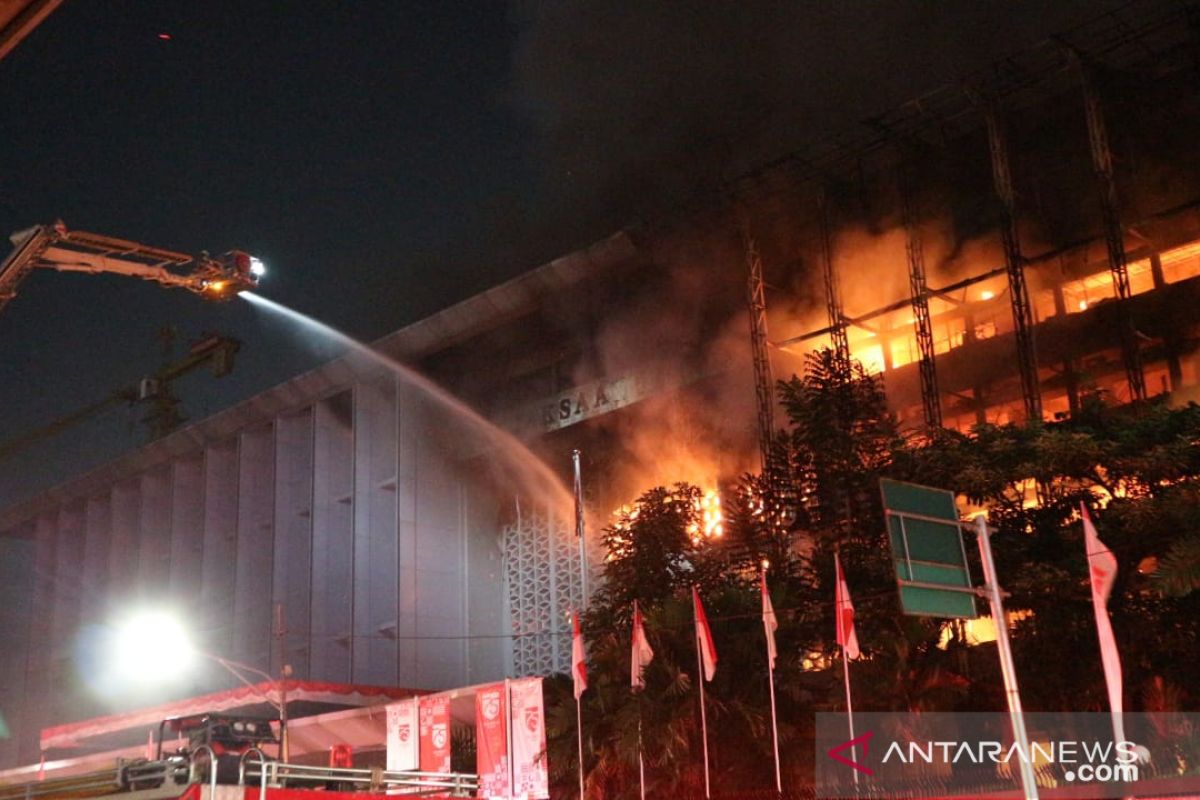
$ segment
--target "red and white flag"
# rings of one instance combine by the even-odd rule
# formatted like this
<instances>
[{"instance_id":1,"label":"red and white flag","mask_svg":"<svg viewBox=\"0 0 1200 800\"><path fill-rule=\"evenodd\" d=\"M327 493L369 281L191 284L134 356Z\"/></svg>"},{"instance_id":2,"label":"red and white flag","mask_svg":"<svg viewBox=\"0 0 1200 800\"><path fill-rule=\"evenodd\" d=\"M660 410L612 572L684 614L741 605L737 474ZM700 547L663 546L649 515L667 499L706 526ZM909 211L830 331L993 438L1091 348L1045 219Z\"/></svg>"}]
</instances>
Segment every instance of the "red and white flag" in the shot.
<instances>
[{"instance_id":1,"label":"red and white flag","mask_svg":"<svg viewBox=\"0 0 1200 800\"><path fill-rule=\"evenodd\" d=\"M717 661L717 655L711 631L700 598L697 587L693 585L694 614L696 635L699 646L706 681L711 682L715 673Z\"/></svg>"},{"instance_id":2,"label":"red and white flag","mask_svg":"<svg viewBox=\"0 0 1200 800\"><path fill-rule=\"evenodd\" d=\"M637 601L634 601L631 652L631 686L633 690L645 689L644 668L653 660L654 653L646 637L642 615L638 607Z\"/></svg>"},{"instance_id":3,"label":"red and white flag","mask_svg":"<svg viewBox=\"0 0 1200 800\"><path fill-rule=\"evenodd\" d=\"M778 628L778 624L767 586L765 568L761 573L762 616L767 646L767 650L770 670L774 670L777 656L775 637L775 632Z\"/></svg>"},{"instance_id":4,"label":"red and white flag","mask_svg":"<svg viewBox=\"0 0 1200 800\"><path fill-rule=\"evenodd\" d=\"M835 595L836 617L836 634L837 642L843 649L848 659L855 659L861 656L854 623L854 609L842 569L839 556L835 551L835 562L836 584Z\"/></svg>"},{"instance_id":5,"label":"red and white flag","mask_svg":"<svg viewBox=\"0 0 1200 800\"><path fill-rule=\"evenodd\" d=\"M574 682L574 696L578 700L587 688L587 680L586 657L578 614L573 611L572 615L573 627L572 652L572 674Z\"/></svg>"},{"instance_id":6,"label":"red and white flag","mask_svg":"<svg viewBox=\"0 0 1200 800\"><path fill-rule=\"evenodd\" d=\"M1103 667L1114 724L1114 731L1119 741L1125 739L1120 715L1123 710L1122 672L1119 655L1107 608L1107 603L1116 577L1118 565L1115 556L1100 540L1086 507L1081 503L1086 556L1088 561L1093 604Z\"/></svg>"}]
</instances>

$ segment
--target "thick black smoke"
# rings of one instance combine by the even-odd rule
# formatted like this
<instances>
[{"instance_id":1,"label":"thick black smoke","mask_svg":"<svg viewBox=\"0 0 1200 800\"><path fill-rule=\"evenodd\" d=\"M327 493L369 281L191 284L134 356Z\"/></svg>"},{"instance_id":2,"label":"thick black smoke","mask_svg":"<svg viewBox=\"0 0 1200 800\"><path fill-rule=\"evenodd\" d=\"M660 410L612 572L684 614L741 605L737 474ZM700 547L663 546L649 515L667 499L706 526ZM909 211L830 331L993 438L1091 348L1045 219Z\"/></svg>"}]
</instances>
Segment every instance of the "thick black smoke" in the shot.
<instances>
[{"instance_id":1,"label":"thick black smoke","mask_svg":"<svg viewBox=\"0 0 1200 800\"><path fill-rule=\"evenodd\" d=\"M615 0L574 0L566 2L514 2L513 13L518 32L512 98L533 126L546 191L574 220L615 226L647 216L758 164L970 73L997 58L1027 47L1123 3L1092 0L957 2L857 0L826 2ZM556 218L554 225L580 224Z\"/></svg>"}]
</instances>

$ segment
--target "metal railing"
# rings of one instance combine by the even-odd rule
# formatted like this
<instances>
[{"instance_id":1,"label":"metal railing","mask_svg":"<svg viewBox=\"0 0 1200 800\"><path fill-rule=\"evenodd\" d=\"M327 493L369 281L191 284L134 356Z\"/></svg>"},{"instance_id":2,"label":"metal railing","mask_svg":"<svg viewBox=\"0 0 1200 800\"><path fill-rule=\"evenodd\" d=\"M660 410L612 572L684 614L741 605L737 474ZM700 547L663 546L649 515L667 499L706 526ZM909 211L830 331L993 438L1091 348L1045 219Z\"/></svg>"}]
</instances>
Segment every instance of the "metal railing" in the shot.
<instances>
[{"instance_id":1,"label":"metal railing","mask_svg":"<svg viewBox=\"0 0 1200 800\"><path fill-rule=\"evenodd\" d=\"M242 754L238 764L238 783L243 786L259 786L261 800L266 800L267 789L285 786L292 788L326 788L334 786L345 791L383 793L415 797L433 795L472 797L479 784L475 774L385 770L381 768L344 768L283 763L269 759L261 749L253 748ZM119 762L115 768L75 776L10 785L0 785L0 800L33 800L46 797L84 798L118 794L122 792L177 787L181 795L187 785L206 783L209 790L209 800L215 800L218 783L218 758L209 746L199 746L187 756L155 761Z\"/></svg>"},{"instance_id":2,"label":"metal railing","mask_svg":"<svg viewBox=\"0 0 1200 800\"><path fill-rule=\"evenodd\" d=\"M260 799L265 800L267 788L286 785L292 788L303 788L307 785L322 786L329 784L338 784L346 787L348 791L363 791L407 796L446 795L457 797L472 797L479 786L476 774L386 770L379 768L343 768L284 763L276 761L255 761L244 758L239 773L241 779L247 786L254 782L260 786Z\"/></svg>"}]
</instances>

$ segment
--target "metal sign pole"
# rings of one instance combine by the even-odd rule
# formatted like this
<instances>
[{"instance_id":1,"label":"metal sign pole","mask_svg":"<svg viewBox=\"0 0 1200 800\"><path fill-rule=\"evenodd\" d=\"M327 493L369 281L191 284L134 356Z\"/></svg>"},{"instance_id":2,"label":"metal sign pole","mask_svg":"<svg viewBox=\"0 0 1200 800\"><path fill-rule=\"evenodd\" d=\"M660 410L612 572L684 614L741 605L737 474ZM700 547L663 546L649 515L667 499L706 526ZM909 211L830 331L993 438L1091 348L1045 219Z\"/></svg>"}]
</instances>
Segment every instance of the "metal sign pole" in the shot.
<instances>
[{"instance_id":1,"label":"metal sign pole","mask_svg":"<svg viewBox=\"0 0 1200 800\"><path fill-rule=\"evenodd\" d=\"M586 549L585 526L581 470L581 455L579 450L575 448L572 453L574 480L575 522L579 548L581 596L581 607L586 609L589 600L588 591L588 570Z\"/></svg>"},{"instance_id":2,"label":"metal sign pole","mask_svg":"<svg viewBox=\"0 0 1200 800\"><path fill-rule=\"evenodd\" d=\"M1003 607L1001 590L997 579L990 541L990 533L985 516L980 515L975 520L985 584L981 589L990 602L992 617L995 624L998 650L1014 736L1020 752L1019 762L1025 800L1038 800L1038 792L1024 720L1017 678L1008 636L1007 623Z\"/></svg>"}]
</instances>

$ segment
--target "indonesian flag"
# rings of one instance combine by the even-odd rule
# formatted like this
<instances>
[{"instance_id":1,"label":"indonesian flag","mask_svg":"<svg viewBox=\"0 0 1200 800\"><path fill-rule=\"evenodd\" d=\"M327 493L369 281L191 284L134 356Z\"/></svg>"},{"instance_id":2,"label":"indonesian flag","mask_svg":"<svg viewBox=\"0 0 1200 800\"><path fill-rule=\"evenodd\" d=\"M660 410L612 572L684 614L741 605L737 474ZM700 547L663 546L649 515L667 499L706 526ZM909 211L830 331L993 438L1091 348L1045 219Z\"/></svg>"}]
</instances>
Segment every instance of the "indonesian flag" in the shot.
<instances>
[{"instance_id":1,"label":"indonesian flag","mask_svg":"<svg viewBox=\"0 0 1200 800\"><path fill-rule=\"evenodd\" d=\"M775 637L775 632L778 628L778 624L767 586L765 569L760 573L762 602L762 615L770 670L774 670L777 656Z\"/></svg>"},{"instance_id":2,"label":"indonesian flag","mask_svg":"<svg viewBox=\"0 0 1200 800\"><path fill-rule=\"evenodd\" d=\"M1102 661L1113 719L1114 734L1118 742L1125 739L1121 714L1123 709L1122 690L1122 673L1119 655L1107 608L1107 603L1117 572L1118 564L1114 555L1099 539L1085 504L1081 503L1086 556L1088 561L1093 604Z\"/></svg>"},{"instance_id":3,"label":"indonesian flag","mask_svg":"<svg viewBox=\"0 0 1200 800\"><path fill-rule=\"evenodd\" d=\"M573 627L572 652L572 674L574 682L574 696L578 700L587 688L586 657L578 614L573 611L572 615Z\"/></svg>"},{"instance_id":4,"label":"indonesian flag","mask_svg":"<svg viewBox=\"0 0 1200 800\"><path fill-rule=\"evenodd\" d=\"M835 596L836 618L836 637L838 645L842 647L847 658L855 659L861 656L854 623L854 609L841 566L839 555L835 551L835 563L836 583Z\"/></svg>"},{"instance_id":5,"label":"indonesian flag","mask_svg":"<svg viewBox=\"0 0 1200 800\"><path fill-rule=\"evenodd\" d=\"M642 616L636 600L634 601L631 655L631 686L633 690L645 689L644 670L653 658L654 653L646 637Z\"/></svg>"},{"instance_id":6,"label":"indonesian flag","mask_svg":"<svg viewBox=\"0 0 1200 800\"><path fill-rule=\"evenodd\" d=\"M696 634L705 676L705 680L711 682L715 673L717 661L717 655L710 628L701 601L697 587L693 585L694 614Z\"/></svg>"}]
</instances>

